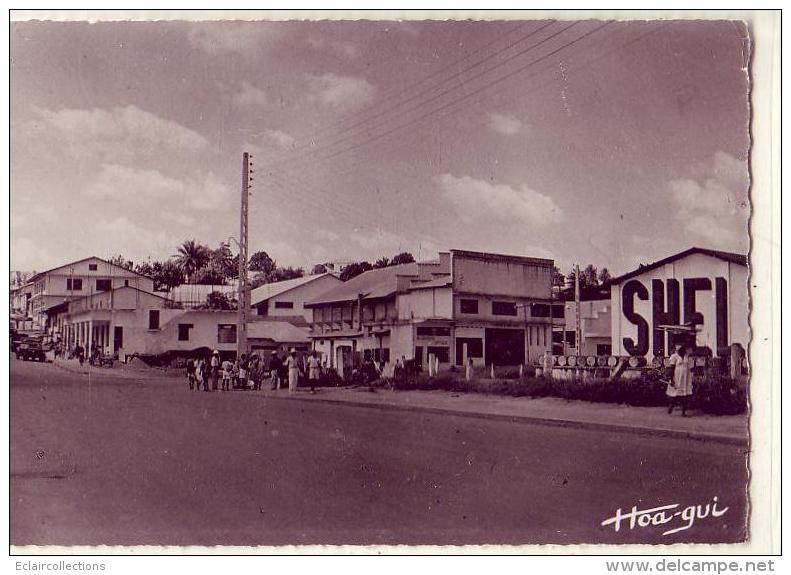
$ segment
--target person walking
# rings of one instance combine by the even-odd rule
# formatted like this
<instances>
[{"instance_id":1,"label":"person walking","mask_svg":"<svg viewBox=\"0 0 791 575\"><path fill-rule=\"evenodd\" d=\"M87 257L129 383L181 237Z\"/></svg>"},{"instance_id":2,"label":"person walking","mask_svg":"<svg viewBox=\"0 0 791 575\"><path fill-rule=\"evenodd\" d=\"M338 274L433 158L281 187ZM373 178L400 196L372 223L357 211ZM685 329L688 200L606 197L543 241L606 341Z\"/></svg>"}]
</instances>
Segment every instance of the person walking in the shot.
<instances>
[{"instance_id":1,"label":"person walking","mask_svg":"<svg viewBox=\"0 0 791 575\"><path fill-rule=\"evenodd\" d=\"M247 357L245 353L243 353L239 361L238 370L238 384L240 389L247 389L249 373L248 374L249 367L249 363Z\"/></svg>"},{"instance_id":2,"label":"person walking","mask_svg":"<svg viewBox=\"0 0 791 575\"><path fill-rule=\"evenodd\" d=\"M254 353L251 357L249 369L249 378L252 383L252 390L260 390L261 380L261 369L258 355Z\"/></svg>"},{"instance_id":3,"label":"person walking","mask_svg":"<svg viewBox=\"0 0 791 575\"><path fill-rule=\"evenodd\" d=\"M233 364L228 360L222 361L222 390L227 391L230 389L233 372Z\"/></svg>"},{"instance_id":4,"label":"person walking","mask_svg":"<svg viewBox=\"0 0 791 575\"><path fill-rule=\"evenodd\" d=\"M188 382L189 387L190 391L194 389L195 381L195 360L191 357L187 359L186 368L186 374Z\"/></svg>"},{"instance_id":5,"label":"person walking","mask_svg":"<svg viewBox=\"0 0 791 575\"><path fill-rule=\"evenodd\" d=\"M214 350L210 362L211 373L212 387L212 391L218 391L218 383L220 372L220 356L218 350Z\"/></svg>"},{"instance_id":6,"label":"person walking","mask_svg":"<svg viewBox=\"0 0 791 575\"><path fill-rule=\"evenodd\" d=\"M313 350L307 362L308 370L308 375L311 393L315 393L315 387L317 384L320 376L321 362L317 356L317 352Z\"/></svg>"},{"instance_id":7,"label":"person walking","mask_svg":"<svg viewBox=\"0 0 791 575\"><path fill-rule=\"evenodd\" d=\"M286 360L286 367L288 371L288 377L289 393L293 394L297 391L300 368L296 349L291 347L290 354Z\"/></svg>"},{"instance_id":8,"label":"person walking","mask_svg":"<svg viewBox=\"0 0 791 575\"><path fill-rule=\"evenodd\" d=\"M198 357L195 366L195 383L196 381L195 390L200 391L204 376L204 361L202 357Z\"/></svg>"},{"instance_id":9,"label":"person walking","mask_svg":"<svg viewBox=\"0 0 791 575\"><path fill-rule=\"evenodd\" d=\"M271 381L271 390L278 390L280 387L282 366L282 362L277 352L278 351L272 351L269 365Z\"/></svg>"},{"instance_id":10,"label":"person walking","mask_svg":"<svg viewBox=\"0 0 791 575\"><path fill-rule=\"evenodd\" d=\"M692 381L692 368L694 364L694 360L690 356L686 347L682 345L678 345L675 352L670 358L670 365L673 369L672 378L667 386L666 393L668 397L668 414L672 414L676 404L680 405L683 417L687 416L687 409L693 392Z\"/></svg>"}]
</instances>

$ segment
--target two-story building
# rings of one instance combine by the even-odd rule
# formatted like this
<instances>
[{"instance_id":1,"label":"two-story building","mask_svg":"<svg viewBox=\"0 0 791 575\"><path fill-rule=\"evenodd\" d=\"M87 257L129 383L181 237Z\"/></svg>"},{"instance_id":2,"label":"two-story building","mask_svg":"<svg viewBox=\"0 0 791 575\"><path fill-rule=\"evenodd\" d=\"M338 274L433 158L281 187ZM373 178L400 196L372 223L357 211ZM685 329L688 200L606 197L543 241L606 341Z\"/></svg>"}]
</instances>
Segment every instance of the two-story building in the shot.
<instances>
[{"instance_id":1,"label":"two-story building","mask_svg":"<svg viewBox=\"0 0 791 575\"><path fill-rule=\"evenodd\" d=\"M154 292L153 279L121 266L116 265L97 257L90 257L35 274L30 281L32 292L30 299L30 313L35 327L42 329L49 327L47 322L48 310L67 301L89 297L107 292L120 287L132 287L145 292Z\"/></svg>"},{"instance_id":2,"label":"two-story building","mask_svg":"<svg viewBox=\"0 0 791 575\"><path fill-rule=\"evenodd\" d=\"M254 321L261 319L283 320L296 325L307 327L313 316L312 309L305 307L305 303L320 296L343 282L331 273L322 273L276 282L268 283L251 290L251 306L254 312L250 319Z\"/></svg>"},{"instance_id":3,"label":"two-story building","mask_svg":"<svg viewBox=\"0 0 791 575\"><path fill-rule=\"evenodd\" d=\"M456 250L439 254L439 261L404 264L368 271L331 290L306 305L313 310L311 338L315 349L321 352L327 363L342 372L346 366L367 357L377 361L388 362L402 356L423 365L431 354L443 365L464 365L469 357L476 364L516 365L534 361L551 347L551 278L553 260Z\"/></svg>"}]
</instances>

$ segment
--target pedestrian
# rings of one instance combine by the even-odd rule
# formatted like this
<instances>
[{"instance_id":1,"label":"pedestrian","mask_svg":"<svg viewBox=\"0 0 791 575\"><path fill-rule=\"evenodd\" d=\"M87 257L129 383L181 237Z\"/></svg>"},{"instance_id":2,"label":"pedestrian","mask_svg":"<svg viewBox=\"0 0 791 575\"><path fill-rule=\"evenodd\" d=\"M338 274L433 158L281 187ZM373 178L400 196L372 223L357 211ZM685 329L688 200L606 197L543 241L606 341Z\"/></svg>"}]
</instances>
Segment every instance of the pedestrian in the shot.
<instances>
[{"instance_id":1,"label":"pedestrian","mask_svg":"<svg viewBox=\"0 0 791 575\"><path fill-rule=\"evenodd\" d=\"M228 360L222 362L222 391L228 391L230 388L233 375L233 363Z\"/></svg>"},{"instance_id":2,"label":"pedestrian","mask_svg":"<svg viewBox=\"0 0 791 575\"><path fill-rule=\"evenodd\" d=\"M318 382L320 376L321 362L317 356L317 352L313 350L307 362L308 368L308 375L311 393L315 393L315 387Z\"/></svg>"},{"instance_id":3,"label":"pedestrian","mask_svg":"<svg viewBox=\"0 0 791 575\"><path fill-rule=\"evenodd\" d=\"M299 365L299 361L297 356L297 352L295 348L291 348L290 353L286 360L286 367L288 371L288 379L289 393L295 393L297 389L300 369Z\"/></svg>"},{"instance_id":4,"label":"pedestrian","mask_svg":"<svg viewBox=\"0 0 791 575\"><path fill-rule=\"evenodd\" d=\"M272 350L269 366L271 381L271 390L278 390L280 387L282 366L282 362L276 350Z\"/></svg>"},{"instance_id":5,"label":"pedestrian","mask_svg":"<svg viewBox=\"0 0 791 575\"><path fill-rule=\"evenodd\" d=\"M188 382L189 387L190 391L194 389L195 381L195 360L191 357L187 359L186 368L186 374Z\"/></svg>"},{"instance_id":6,"label":"pedestrian","mask_svg":"<svg viewBox=\"0 0 791 575\"><path fill-rule=\"evenodd\" d=\"M195 365L195 390L200 391L203 382L204 372L204 361L202 357L198 356Z\"/></svg>"},{"instance_id":7,"label":"pedestrian","mask_svg":"<svg viewBox=\"0 0 791 575\"><path fill-rule=\"evenodd\" d=\"M217 391L218 387L218 383L220 368L220 356L218 350L214 350L210 362L211 371L212 387L212 391Z\"/></svg>"},{"instance_id":8,"label":"pedestrian","mask_svg":"<svg viewBox=\"0 0 791 575\"><path fill-rule=\"evenodd\" d=\"M247 389L248 380L249 372L248 374L249 367L249 363L246 354L243 353L241 356L238 367L238 384L241 389Z\"/></svg>"},{"instance_id":9,"label":"pedestrian","mask_svg":"<svg viewBox=\"0 0 791 575\"><path fill-rule=\"evenodd\" d=\"M84 363L85 357L85 353L84 348L80 345L78 344L76 348L76 354L80 365L81 367Z\"/></svg>"},{"instance_id":10,"label":"pedestrian","mask_svg":"<svg viewBox=\"0 0 791 575\"><path fill-rule=\"evenodd\" d=\"M692 381L692 368L694 364L694 360L689 354L686 347L682 345L678 345L675 352L670 358L670 367L673 367L672 377L667 387L666 392L668 399L668 414L671 414L676 404L680 405L683 417L687 416L686 412L693 392Z\"/></svg>"},{"instance_id":11,"label":"pedestrian","mask_svg":"<svg viewBox=\"0 0 791 575\"><path fill-rule=\"evenodd\" d=\"M259 359L257 354L252 354L250 359L249 372L249 378L252 383L252 390L260 390L261 380L260 376L261 374Z\"/></svg>"}]
</instances>

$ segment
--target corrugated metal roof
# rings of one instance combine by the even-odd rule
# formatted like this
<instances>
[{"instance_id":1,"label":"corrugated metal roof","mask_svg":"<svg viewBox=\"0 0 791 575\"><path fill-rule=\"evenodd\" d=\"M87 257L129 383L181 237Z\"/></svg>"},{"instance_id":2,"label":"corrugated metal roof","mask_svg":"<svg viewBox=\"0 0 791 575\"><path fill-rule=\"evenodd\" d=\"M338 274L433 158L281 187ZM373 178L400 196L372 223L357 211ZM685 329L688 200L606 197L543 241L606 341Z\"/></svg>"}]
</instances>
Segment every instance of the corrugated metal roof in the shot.
<instances>
[{"instance_id":1,"label":"corrugated metal roof","mask_svg":"<svg viewBox=\"0 0 791 575\"><path fill-rule=\"evenodd\" d=\"M355 277L332 289L307 303L306 306L312 306L327 303L356 300L359 294L367 298L386 297L396 291L396 276L401 275L418 276L418 263L410 263L370 270Z\"/></svg>"},{"instance_id":2,"label":"corrugated metal roof","mask_svg":"<svg viewBox=\"0 0 791 575\"><path fill-rule=\"evenodd\" d=\"M248 338L263 339L269 339L277 342L300 343L305 343L309 342L308 331L295 326L287 322L281 321L254 321L247 324L247 332Z\"/></svg>"},{"instance_id":3,"label":"corrugated metal roof","mask_svg":"<svg viewBox=\"0 0 791 575\"><path fill-rule=\"evenodd\" d=\"M336 277L328 273L309 275L298 278L265 284L253 289L251 293L251 305L256 305L271 298L326 276Z\"/></svg>"}]
</instances>

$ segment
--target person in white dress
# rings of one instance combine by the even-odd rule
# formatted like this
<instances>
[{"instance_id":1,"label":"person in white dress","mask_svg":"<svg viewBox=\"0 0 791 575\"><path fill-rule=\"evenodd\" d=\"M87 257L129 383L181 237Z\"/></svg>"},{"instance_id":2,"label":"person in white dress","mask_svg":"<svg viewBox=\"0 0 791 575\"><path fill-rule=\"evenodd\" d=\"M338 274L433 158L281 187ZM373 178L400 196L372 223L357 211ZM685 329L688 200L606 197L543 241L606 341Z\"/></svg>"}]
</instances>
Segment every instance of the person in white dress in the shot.
<instances>
[{"instance_id":1,"label":"person in white dress","mask_svg":"<svg viewBox=\"0 0 791 575\"><path fill-rule=\"evenodd\" d=\"M675 406L679 404L682 410L682 416L686 416L686 413L690 398L693 392L692 379L692 368L694 364L693 358L689 356L686 346L678 345L675 353L670 358L670 365L673 369L672 378L666 389L666 393L668 397L668 414L672 413Z\"/></svg>"},{"instance_id":2,"label":"person in white dress","mask_svg":"<svg viewBox=\"0 0 791 575\"><path fill-rule=\"evenodd\" d=\"M289 393L294 393L297 391L298 381L300 369L296 349L292 348L290 354L287 358L285 363L288 374Z\"/></svg>"},{"instance_id":3,"label":"person in white dress","mask_svg":"<svg viewBox=\"0 0 791 575\"><path fill-rule=\"evenodd\" d=\"M317 352L314 350L310 356L307 361L308 370L308 374L310 385L311 393L315 393L315 387L318 383L319 377L320 377L321 363L317 356Z\"/></svg>"}]
</instances>

